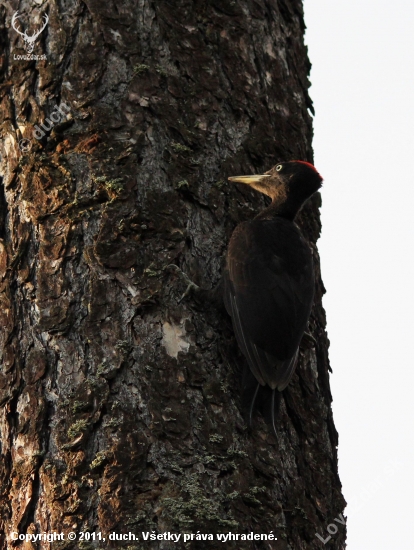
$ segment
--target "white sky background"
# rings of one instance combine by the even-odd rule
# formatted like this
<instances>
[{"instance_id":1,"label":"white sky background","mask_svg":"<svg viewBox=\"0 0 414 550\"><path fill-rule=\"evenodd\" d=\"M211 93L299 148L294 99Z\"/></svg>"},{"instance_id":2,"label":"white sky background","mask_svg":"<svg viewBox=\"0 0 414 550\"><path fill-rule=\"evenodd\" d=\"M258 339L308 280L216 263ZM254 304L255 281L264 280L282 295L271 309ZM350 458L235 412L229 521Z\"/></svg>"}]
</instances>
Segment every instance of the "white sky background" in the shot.
<instances>
[{"instance_id":1,"label":"white sky background","mask_svg":"<svg viewBox=\"0 0 414 550\"><path fill-rule=\"evenodd\" d=\"M353 550L413 550L414 477L414 345L414 5L407 0L304 0L307 44L312 65L310 94L316 108L314 149L316 166L324 178L322 217L323 230L319 246L322 262L322 274L327 293L324 298L331 344L330 353L334 419L339 435L339 471L348 508L348 549Z\"/></svg>"}]
</instances>

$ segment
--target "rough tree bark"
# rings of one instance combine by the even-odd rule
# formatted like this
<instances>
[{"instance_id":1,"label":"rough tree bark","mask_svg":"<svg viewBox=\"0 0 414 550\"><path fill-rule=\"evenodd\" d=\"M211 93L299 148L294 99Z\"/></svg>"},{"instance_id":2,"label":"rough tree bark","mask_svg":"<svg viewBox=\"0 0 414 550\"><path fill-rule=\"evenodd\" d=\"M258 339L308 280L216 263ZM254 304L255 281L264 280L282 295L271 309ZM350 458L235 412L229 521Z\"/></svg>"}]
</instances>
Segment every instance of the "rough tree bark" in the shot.
<instances>
[{"instance_id":1,"label":"rough tree bark","mask_svg":"<svg viewBox=\"0 0 414 550\"><path fill-rule=\"evenodd\" d=\"M337 472L337 434L332 420L328 351L318 254L315 244L320 232L319 193L302 209L299 222L313 249L318 289L309 327L317 342L316 349L302 349L299 366L282 403L277 441L259 415L252 432L247 429L240 406L241 372L244 362L235 342L230 320L220 305L202 306L190 296L179 302L186 284L165 266L173 262L206 290L219 282L228 238L237 223L254 216L265 203L254 191L227 183L227 176L267 170L279 160L312 159L312 124L307 79L310 66L304 41L303 10L301 0L150 0L17 2L1 2L1 137L0 268L1 365L0 378L0 548L179 548L261 548L282 549L345 548L345 527L333 521L344 511L344 501ZM11 532L29 533L85 531L114 532L275 533L277 542L164 541L46 542L23 545L10 541ZM22 60L24 42L9 23L18 7L22 24L31 34L47 11L50 22L35 43L34 54L47 54L47 60ZM69 119L58 122L38 141L32 132L63 103L70 109ZM32 150L20 151L19 140L30 138ZM333 523L339 528L327 542L327 527Z\"/></svg>"}]
</instances>

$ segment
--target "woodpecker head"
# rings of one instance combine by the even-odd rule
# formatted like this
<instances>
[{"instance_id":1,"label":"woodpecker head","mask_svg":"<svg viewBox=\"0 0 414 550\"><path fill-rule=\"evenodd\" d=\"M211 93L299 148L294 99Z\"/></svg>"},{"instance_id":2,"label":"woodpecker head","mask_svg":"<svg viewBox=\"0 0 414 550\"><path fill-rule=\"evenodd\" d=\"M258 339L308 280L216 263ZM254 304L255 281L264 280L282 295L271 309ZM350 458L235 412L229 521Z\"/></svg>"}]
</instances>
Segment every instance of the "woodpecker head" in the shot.
<instances>
[{"instance_id":1,"label":"woodpecker head","mask_svg":"<svg viewBox=\"0 0 414 550\"><path fill-rule=\"evenodd\" d=\"M264 194L268 195L272 200L272 205L284 205L286 210L294 216L306 200L322 186L322 178L313 165L307 162L294 160L296 161L280 162L264 174L260 175L238 176L228 178L229 181L246 184Z\"/></svg>"}]
</instances>

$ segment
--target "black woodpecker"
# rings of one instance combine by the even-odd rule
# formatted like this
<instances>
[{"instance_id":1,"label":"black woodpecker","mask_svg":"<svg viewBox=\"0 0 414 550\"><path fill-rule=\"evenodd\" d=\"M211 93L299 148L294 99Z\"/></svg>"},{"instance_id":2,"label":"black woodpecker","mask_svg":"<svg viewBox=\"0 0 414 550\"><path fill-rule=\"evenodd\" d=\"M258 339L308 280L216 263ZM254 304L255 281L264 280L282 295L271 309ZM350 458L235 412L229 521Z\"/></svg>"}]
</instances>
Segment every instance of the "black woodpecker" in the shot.
<instances>
[{"instance_id":1,"label":"black woodpecker","mask_svg":"<svg viewBox=\"0 0 414 550\"><path fill-rule=\"evenodd\" d=\"M246 184L272 198L271 205L250 221L244 222L236 227L229 243L224 281L224 298L226 309L231 317L238 344L247 361L251 371L244 380L244 393L248 403L248 415L250 426L255 406L260 407L276 434L275 419L279 405L281 393L287 386L294 372L298 357L300 343L306 329L314 297L314 277L311 251L294 220L300 208L322 185L322 178L312 164L302 161L291 161L279 163L263 175L229 177L229 181Z\"/></svg>"}]
</instances>

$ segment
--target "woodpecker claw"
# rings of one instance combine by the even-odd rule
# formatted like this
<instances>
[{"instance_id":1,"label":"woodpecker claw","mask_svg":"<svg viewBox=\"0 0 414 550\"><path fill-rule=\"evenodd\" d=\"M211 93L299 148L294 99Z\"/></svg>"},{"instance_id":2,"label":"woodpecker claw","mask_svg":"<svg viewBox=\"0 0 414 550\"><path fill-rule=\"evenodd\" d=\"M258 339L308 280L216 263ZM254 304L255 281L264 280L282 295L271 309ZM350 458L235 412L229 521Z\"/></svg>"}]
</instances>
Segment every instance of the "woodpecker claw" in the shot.
<instances>
[{"instance_id":1,"label":"woodpecker claw","mask_svg":"<svg viewBox=\"0 0 414 550\"><path fill-rule=\"evenodd\" d=\"M310 334L311 333L306 332L304 334L306 338L308 338L315 346L317 343L316 339Z\"/></svg>"},{"instance_id":2,"label":"woodpecker claw","mask_svg":"<svg viewBox=\"0 0 414 550\"><path fill-rule=\"evenodd\" d=\"M200 290L200 287L194 283L192 282L191 281L188 285L186 290L178 301L178 303L182 303L180 302L188 295L192 292Z\"/></svg>"},{"instance_id":3,"label":"woodpecker claw","mask_svg":"<svg viewBox=\"0 0 414 550\"><path fill-rule=\"evenodd\" d=\"M173 264L166 265L166 269L170 269L174 271L181 276L187 285L187 287L185 291L181 297L178 301L179 305L181 303L183 299L191 293L193 292L197 292L201 290L199 286L194 283L177 265Z\"/></svg>"},{"instance_id":4,"label":"woodpecker claw","mask_svg":"<svg viewBox=\"0 0 414 550\"><path fill-rule=\"evenodd\" d=\"M304 331L301 342L301 346L308 349L316 347L317 343L316 339L309 333Z\"/></svg>"}]
</instances>

